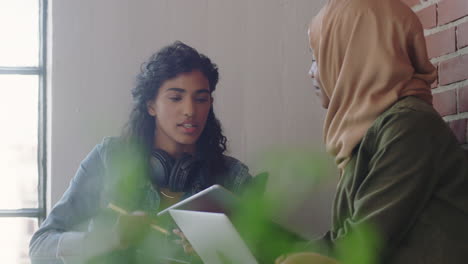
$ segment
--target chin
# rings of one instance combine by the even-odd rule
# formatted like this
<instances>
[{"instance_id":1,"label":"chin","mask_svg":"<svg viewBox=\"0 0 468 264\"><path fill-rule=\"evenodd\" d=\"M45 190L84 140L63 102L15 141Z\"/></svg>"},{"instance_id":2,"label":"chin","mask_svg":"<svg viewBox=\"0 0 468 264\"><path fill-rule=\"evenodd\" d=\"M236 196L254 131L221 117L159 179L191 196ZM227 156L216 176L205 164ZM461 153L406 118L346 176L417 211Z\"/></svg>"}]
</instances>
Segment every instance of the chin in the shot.
<instances>
[{"instance_id":1,"label":"chin","mask_svg":"<svg viewBox=\"0 0 468 264\"><path fill-rule=\"evenodd\" d=\"M198 142L199 137L192 137L194 138L190 137L191 138L184 137L186 138L181 138L177 140L177 144L178 143L182 145L192 145L196 144L197 140Z\"/></svg>"}]
</instances>

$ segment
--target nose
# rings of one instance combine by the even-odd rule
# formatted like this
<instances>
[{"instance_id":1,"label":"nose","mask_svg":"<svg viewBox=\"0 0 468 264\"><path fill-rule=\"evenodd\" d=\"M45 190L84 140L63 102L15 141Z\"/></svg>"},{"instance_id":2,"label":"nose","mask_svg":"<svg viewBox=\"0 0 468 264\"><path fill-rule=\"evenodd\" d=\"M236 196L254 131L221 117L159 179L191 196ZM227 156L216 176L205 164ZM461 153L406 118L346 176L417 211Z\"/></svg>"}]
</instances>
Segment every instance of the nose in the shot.
<instances>
[{"instance_id":1,"label":"nose","mask_svg":"<svg viewBox=\"0 0 468 264\"><path fill-rule=\"evenodd\" d=\"M310 67L308 74L311 78L315 78L315 74L317 71L316 61L314 60L313 60Z\"/></svg>"},{"instance_id":2,"label":"nose","mask_svg":"<svg viewBox=\"0 0 468 264\"><path fill-rule=\"evenodd\" d=\"M183 106L183 115L189 118L192 117L193 117L195 110L195 105L193 101L191 100L186 100Z\"/></svg>"},{"instance_id":3,"label":"nose","mask_svg":"<svg viewBox=\"0 0 468 264\"><path fill-rule=\"evenodd\" d=\"M314 64L312 64L308 72L308 74L310 78L314 78L313 65Z\"/></svg>"}]
</instances>

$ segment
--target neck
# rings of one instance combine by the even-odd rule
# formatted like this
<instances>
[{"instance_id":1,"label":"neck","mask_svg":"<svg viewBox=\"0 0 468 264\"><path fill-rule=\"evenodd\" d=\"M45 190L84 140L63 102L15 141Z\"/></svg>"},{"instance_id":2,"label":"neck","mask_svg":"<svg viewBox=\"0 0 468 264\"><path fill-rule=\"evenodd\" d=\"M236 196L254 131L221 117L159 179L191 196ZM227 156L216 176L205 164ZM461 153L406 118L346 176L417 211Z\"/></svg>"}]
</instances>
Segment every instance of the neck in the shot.
<instances>
[{"instance_id":1,"label":"neck","mask_svg":"<svg viewBox=\"0 0 468 264\"><path fill-rule=\"evenodd\" d=\"M195 144L191 145L175 144L168 143L157 139L155 139L154 147L158 149L161 149L165 151L171 156L175 158L177 158L181 157L183 153L188 153L193 155L195 152Z\"/></svg>"}]
</instances>

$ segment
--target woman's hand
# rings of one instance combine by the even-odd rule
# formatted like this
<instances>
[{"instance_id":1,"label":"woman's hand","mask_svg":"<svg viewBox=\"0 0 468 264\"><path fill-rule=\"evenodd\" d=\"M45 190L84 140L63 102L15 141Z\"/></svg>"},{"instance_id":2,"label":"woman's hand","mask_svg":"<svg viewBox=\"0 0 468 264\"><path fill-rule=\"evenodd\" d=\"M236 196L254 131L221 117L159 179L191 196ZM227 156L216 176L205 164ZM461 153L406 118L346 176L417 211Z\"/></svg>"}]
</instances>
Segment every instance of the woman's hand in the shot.
<instances>
[{"instance_id":1,"label":"woman's hand","mask_svg":"<svg viewBox=\"0 0 468 264\"><path fill-rule=\"evenodd\" d=\"M150 227L150 219L145 213L136 211L131 213L121 212L118 218L110 217L104 217L95 219L89 231L85 234L83 244L83 258L86 259L102 256L107 253L112 251L125 249L137 243L142 240Z\"/></svg>"},{"instance_id":2,"label":"woman's hand","mask_svg":"<svg viewBox=\"0 0 468 264\"><path fill-rule=\"evenodd\" d=\"M139 211L134 212L120 215L115 226L113 231L117 233L118 241L118 248L123 249L135 244L142 240L149 230L151 221L147 214L143 212Z\"/></svg>"},{"instance_id":3,"label":"woman's hand","mask_svg":"<svg viewBox=\"0 0 468 264\"><path fill-rule=\"evenodd\" d=\"M180 238L179 240L175 240L175 244L176 243L182 246L184 250L184 252L190 255L196 255L196 254L190 243L188 241L183 233L178 229L174 229L173 232L176 235Z\"/></svg>"},{"instance_id":4,"label":"woman's hand","mask_svg":"<svg viewBox=\"0 0 468 264\"><path fill-rule=\"evenodd\" d=\"M337 261L328 257L314 253L302 252L304 253L297 253L288 255L284 255L279 257L275 260L275 264L339 264Z\"/></svg>"}]
</instances>

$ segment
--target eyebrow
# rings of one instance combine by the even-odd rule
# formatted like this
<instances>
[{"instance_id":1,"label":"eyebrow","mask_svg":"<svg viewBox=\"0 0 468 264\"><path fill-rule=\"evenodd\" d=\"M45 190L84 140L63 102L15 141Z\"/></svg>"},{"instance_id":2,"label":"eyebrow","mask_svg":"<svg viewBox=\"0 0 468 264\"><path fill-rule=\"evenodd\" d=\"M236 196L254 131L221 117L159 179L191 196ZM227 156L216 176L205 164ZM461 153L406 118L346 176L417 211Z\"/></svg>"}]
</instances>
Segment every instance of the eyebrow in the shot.
<instances>
[{"instance_id":1,"label":"eyebrow","mask_svg":"<svg viewBox=\"0 0 468 264\"><path fill-rule=\"evenodd\" d=\"M167 92L168 91L173 91L181 93L186 93L186 90L181 88L169 88L165 91ZM206 94L204 93L208 94L210 93L209 89L201 89L194 92L197 94Z\"/></svg>"}]
</instances>

